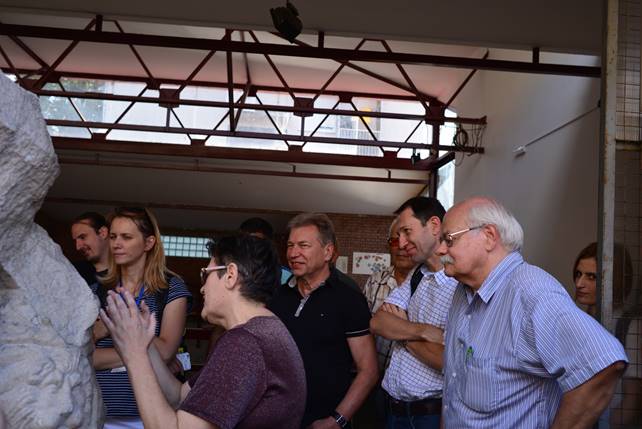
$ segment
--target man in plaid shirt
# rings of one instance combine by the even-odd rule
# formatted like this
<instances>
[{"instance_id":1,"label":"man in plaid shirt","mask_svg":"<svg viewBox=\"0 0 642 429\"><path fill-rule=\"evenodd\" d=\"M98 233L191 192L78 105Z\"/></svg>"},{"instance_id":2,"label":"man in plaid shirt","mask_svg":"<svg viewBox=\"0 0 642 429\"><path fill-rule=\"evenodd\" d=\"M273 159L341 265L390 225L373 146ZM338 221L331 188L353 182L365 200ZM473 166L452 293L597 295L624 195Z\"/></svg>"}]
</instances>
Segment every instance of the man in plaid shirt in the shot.
<instances>
[{"instance_id":1,"label":"man in plaid shirt","mask_svg":"<svg viewBox=\"0 0 642 429\"><path fill-rule=\"evenodd\" d=\"M370 311L374 315L390 293L402 283L415 264L404 249L400 248L399 243L399 227L398 218L395 218L390 226L389 235L387 240L391 257L391 265L386 269L373 273L367 280L363 290L367 300ZM382 376L389 363L392 341L380 336L375 336L379 367Z\"/></svg>"},{"instance_id":2,"label":"man in plaid shirt","mask_svg":"<svg viewBox=\"0 0 642 429\"><path fill-rule=\"evenodd\" d=\"M448 312L457 281L446 276L439 256L436 251L440 243L441 225L445 210L436 198L416 197L407 201L395 212L398 216L400 246L418 266L400 285L392 291L370 322L371 332L393 340L390 361L385 373L382 385L387 394L387 412L386 429L439 429L440 423L443 377L441 372L443 364L443 336Z\"/></svg>"},{"instance_id":3,"label":"man in plaid shirt","mask_svg":"<svg viewBox=\"0 0 642 429\"><path fill-rule=\"evenodd\" d=\"M402 283L415 264L404 249L399 247L399 228L398 217L391 223L387 240L391 257L391 267L373 273L368 279L363 289L370 311L374 315L390 293ZM381 385L381 381L388 366L392 350L392 341L382 336L375 335L375 339L380 375L378 385L373 391L371 400L375 409L379 421L383 422L387 419L386 394Z\"/></svg>"}]
</instances>

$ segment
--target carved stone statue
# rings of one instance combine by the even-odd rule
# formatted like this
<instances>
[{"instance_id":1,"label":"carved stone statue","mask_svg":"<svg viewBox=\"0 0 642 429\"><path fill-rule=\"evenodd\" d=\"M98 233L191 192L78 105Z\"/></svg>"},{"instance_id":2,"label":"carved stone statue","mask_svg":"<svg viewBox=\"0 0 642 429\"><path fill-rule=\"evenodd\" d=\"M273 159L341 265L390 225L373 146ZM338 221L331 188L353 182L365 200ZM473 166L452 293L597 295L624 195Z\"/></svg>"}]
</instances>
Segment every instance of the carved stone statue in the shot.
<instances>
[{"instance_id":1,"label":"carved stone statue","mask_svg":"<svg viewBox=\"0 0 642 429\"><path fill-rule=\"evenodd\" d=\"M34 217L59 171L57 160L36 97L16 85L0 72L0 424L10 428L92 428L103 427L103 407L90 359L93 346L89 329L97 318L98 303L85 283L45 231L34 222Z\"/></svg>"}]
</instances>

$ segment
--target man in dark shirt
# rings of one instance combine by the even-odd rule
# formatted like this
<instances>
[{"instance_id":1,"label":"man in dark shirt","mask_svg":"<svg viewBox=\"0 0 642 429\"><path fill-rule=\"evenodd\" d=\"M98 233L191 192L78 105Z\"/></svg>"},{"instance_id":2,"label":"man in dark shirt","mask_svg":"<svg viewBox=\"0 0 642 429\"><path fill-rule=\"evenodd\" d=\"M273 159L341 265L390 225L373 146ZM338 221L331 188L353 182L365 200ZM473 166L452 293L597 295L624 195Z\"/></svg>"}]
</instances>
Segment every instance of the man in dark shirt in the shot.
<instances>
[{"instance_id":1,"label":"man in dark shirt","mask_svg":"<svg viewBox=\"0 0 642 429\"><path fill-rule=\"evenodd\" d=\"M71 228L71 234L77 251L82 254L84 260L75 262L74 265L79 273L85 280L90 285L97 282L97 277L106 273L108 267L109 247L109 231L106 220L101 214L94 212L85 212L74 219Z\"/></svg>"},{"instance_id":2,"label":"man in dark shirt","mask_svg":"<svg viewBox=\"0 0 642 429\"><path fill-rule=\"evenodd\" d=\"M302 423L303 428L324 428L349 427L349 422L378 380L376 353L372 336L369 332L370 313L364 296L358 291L342 283L338 277L331 275L330 265L334 251L335 236L333 225L325 214L301 214L292 219L288 225L287 259L294 276L287 283L279 288L269 305L270 310L280 317L296 342L303 359L308 389L305 412ZM353 363L356 370L356 377L352 377Z\"/></svg>"}]
</instances>

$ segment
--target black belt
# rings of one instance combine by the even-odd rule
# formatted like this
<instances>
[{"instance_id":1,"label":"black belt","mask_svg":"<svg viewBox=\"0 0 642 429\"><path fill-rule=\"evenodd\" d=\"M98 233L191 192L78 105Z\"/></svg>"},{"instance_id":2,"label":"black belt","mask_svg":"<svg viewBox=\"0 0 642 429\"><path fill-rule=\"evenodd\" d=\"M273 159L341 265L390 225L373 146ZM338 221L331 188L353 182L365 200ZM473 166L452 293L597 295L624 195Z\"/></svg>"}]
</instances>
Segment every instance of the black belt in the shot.
<instances>
[{"instance_id":1,"label":"black belt","mask_svg":"<svg viewBox=\"0 0 642 429\"><path fill-rule=\"evenodd\" d=\"M442 398L430 398L414 401L403 401L397 400L389 396L390 411L395 415L400 416L404 416L409 415L413 416L424 415L440 415L442 406Z\"/></svg>"}]
</instances>

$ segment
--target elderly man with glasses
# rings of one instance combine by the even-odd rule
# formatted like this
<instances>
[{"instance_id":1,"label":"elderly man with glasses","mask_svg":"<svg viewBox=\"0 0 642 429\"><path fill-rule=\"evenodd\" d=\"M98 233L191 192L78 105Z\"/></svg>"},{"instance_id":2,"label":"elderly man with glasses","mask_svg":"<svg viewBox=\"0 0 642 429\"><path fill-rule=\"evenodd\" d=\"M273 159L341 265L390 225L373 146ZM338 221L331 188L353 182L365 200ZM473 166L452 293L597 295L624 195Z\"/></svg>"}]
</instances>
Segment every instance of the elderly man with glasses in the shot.
<instances>
[{"instance_id":1,"label":"elderly man with glasses","mask_svg":"<svg viewBox=\"0 0 642 429\"><path fill-rule=\"evenodd\" d=\"M436 252L441 234L441 222L446 211L436 198L416 197L408 200L397 210L399 231L399 245L418 266L411 275L407 276L402 285L391 292L371 321L371 330L376 334L394 341L389 365L386 369L382 385L387 395L387 429L404 429L408 428L425 429L439 428L443 382L442 370L443 333L450 304L457 282L444 274L440 259Z\"/></svg>"},{"instance_id":2,"label":"elderly man with glasses","mask_svg":"<svg viewBox=\"0 0 642 429\"><path fill-rule=\"evenodd\" d=\"M443 422L445 428L568 428L590 428L609 403L619 377L626 366L627 358L621 344L591 317L578 309L562 285L546 272L525 262L520 253L523 240L523 230L515 218L500 204L492 199L477 197L463 201L449 210L444 219L441 243L438 250L447 275L454 277L460 282L454 294L446 331L444 363L445 385L443 403Z\"/></svg>"}]
</instances>

